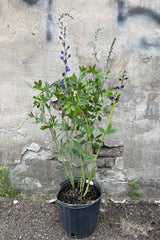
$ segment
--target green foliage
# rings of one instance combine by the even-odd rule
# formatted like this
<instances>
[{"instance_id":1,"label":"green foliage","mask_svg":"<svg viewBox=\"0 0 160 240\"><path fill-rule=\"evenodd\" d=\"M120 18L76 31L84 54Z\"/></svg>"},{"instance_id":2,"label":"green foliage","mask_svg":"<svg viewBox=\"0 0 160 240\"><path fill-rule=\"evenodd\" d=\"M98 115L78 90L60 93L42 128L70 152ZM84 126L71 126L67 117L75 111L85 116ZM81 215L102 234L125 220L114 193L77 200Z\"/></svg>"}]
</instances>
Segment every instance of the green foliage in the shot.
<instances>
[{"instance_id":1,"label":"green foliage","mask_svg":"<svg viewBox=\"0 0 160 240\"><path fill-rule=\"evenodd\" d=\"M81 168L81 178L80 183L81 195L85 196L88 190L90 182L97 170L95 168L95 163L98 159L97 158L105 137L116 132L116 130L112 128L111 120L114 108L119 101L120 97L120 93L123 87L123 83L125 78L125 73L121 72L121 80L118 87L114 86L109 86L104 89L104 84L110 72L109 70L104 69L97 65L89 66L79 66L79 74L69 74L70 69L68 63L70 56L67 52L70 47L66 43L66 28L64 27L62 19L66 16L72 18L68 13L60 15L59 22L61 36L59 37L62 43L63 51L61 51L62 56L60 57L64 64L64 72L62 73L63 79L59 79L51 84L47 82L43 84L41 80L34 82L33 89L36 90L36 94L33 98L33 106L36 111L30 113L29 116L35 119L36 123L41 125L40 130L49 130L51 134L52 140L55 144L57 149L55 153L61 161L61 164L56 168L60 168L64 167L73 184L75 173L74 174L73 161L74 157L79 157ZM104 116L107 117L106 126L102 127L100 124ZM84 180L88 178L87 190L83 193ZM107 61L107 65L110 58L115 40L113 41ZM108 115L105 110L104 105L105 104L110 106L110 112ZM96 49L96 45L94 45L94 56L98 62ZM97 40L98 34L101 29L97 29L95 36L95 44ZM93 147L98 147L96 156L94 154ZM89 172L87 164L92 163L91 169ZM100 134L95 135L95 130L98 129ZM69 159L66 161L66 155Z\"/></svg>"},{"instance_id":2,"label":"green foliage","mask_svg":"<svg viewBox=\"0 0 160 240\"><path fill-rule=\"evenodd\" d=\"M139 199L141 195L141 193L137 192L137 188L139 187L139 184L138 184L134 181L129 183L131 188L131 189L128 193L128 195L134 199Z\"/></svg>"},{"instance_id":3,"label":"green foliage","mask_svg":"<svg viewBox=\"0 0 160 240\"><path fill-rule=\"evenodd\" d=\"M3 197L16 197L19 193L19 191L11 185L11 183L9 177L10 168L8 166L6 167L7 166L4 166L0 167L0 196Z\"/></svg>"}]
</instances>

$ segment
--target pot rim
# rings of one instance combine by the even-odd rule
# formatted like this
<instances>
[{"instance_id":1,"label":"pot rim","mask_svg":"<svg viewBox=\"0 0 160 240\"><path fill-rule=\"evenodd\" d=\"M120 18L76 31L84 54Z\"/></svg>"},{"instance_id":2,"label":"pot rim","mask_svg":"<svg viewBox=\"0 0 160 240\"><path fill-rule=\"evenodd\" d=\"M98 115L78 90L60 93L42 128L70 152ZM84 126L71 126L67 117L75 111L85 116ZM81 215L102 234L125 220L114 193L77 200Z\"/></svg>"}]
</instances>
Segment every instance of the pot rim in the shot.
<instances>
[{"instance_id":1,"label":"pot rim","mask_svg":"<svg viewBox=\"0 0 160 240\"><path fill-rule=\"evenodd\" d=\"M92 202L84 204L71 204L63 202L62 201L58 199L59 194L65 187L66 186L67 186L69 182L70 184L70 179L68 179L64 181L60 184L60 189L57 194L56 196L57 198L57 202L61 205L65 207L74 208L85 208L91 206L101 200L102 196L102 191L100 186L99 183L94 180L92 180L93 184L97 189L99 191L99 195L100 195L97 199L92 201ZM75 178L75 182L76 181L80 178Z\"/></svg>"}]
</instances>

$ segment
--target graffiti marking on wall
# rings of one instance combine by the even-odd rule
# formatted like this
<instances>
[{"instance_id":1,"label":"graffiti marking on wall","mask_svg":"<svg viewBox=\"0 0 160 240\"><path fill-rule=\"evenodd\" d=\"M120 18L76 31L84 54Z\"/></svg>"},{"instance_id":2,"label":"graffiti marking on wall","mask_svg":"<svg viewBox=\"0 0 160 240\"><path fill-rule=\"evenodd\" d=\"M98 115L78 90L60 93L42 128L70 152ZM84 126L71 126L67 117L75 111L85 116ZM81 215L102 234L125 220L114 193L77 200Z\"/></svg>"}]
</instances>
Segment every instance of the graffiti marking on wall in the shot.
<instances>
[{"instance_id":1,"label":"graffiti marking on wall","mask_svg":"<svg viewBox=\"0 0 160 240\"><path fill-rule=\"evenodd\" d=\"M142 15L148 17L155 22L155 23L160 24L160 14L159 14L155 11L151 9L149 9L145 7L138 7L140 6L135 7L129 6L131 5L126 6L125 0L117 0L118 10L118 23L121 24L122 24L127 21L128 18L131 17L138 15Z\"/></svg>"},{"instance_id":2,"label":"graffiti marking on wall","mask_svg":"<svg viewBox=\"0 0 160 240\"><path fill-rule=\"evenodd\" d=\"M150 47L159 48L160 50L160 39L156 38L158 39L149 39L148 37L148 39L144 37L143 36L140 40L140 46L146 49L149 49Z\"/></svg>"},{"instance_id":3,"label":"graffiti marking on wall","mask_svg":"<svg viewBox=\"0 0 160 240\"><path fill-rule=\"evenodd\" d=\"M21 0L23 1L27 3L27 4L31 6L37 4L39 0Z\"/></svg>"},{"instance_id":4,"label":"graffiti marking on wall","mask_svg":"<svg viewBox=\"0 0 160 240\"><path fill-rule=\"evenodd\" d=\"M117 20L119 25L123 25L127 22L128 18L133 17L137 17L135 16L141 15L146 17L153 21L156 25L160 25L160 14L159 14L155 11L146 7L141 7L139 6L133 7L128 4L127 6L126 1L127 0L117 0L118 12ZM160 38L158 39L159 38L154 39L154 38L141 37L139 46L145 49L150 49L148 48L153 47L159 49L160 49Z\"/></svg>"},{"instance_id":5,"label":"graffiti marking on wall","mask_svg":"<svg viewBox=\"0 0 160 240\"><path fill-rule=\"evenodd\" d=\"M53 23L52 8L53 1L52 0L48 0L47 11L47 18L46 29L47 27L46 33L46 37L47 41L51 41L52 39L52 33L51 28Z\"/></svg>"}]
</instances>

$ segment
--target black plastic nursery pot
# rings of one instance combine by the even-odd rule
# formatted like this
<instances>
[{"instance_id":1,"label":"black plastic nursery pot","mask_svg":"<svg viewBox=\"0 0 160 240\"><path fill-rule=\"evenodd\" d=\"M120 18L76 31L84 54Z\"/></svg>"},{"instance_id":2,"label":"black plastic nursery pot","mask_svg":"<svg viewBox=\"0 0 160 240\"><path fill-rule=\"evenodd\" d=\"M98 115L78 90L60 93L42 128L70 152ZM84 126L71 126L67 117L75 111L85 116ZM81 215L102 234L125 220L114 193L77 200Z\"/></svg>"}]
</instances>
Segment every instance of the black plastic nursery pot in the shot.
<instances>
[{"instance_id":1,"label":"black plastic nursery pot","mask_svg":"<svg viewBox=\"0 0 160 240\"><path fill-rule=\"evenodd\" d=\"M92 202L87 204L71 204L65 203L59 200L58 198L61 191L70 184L70 180L67 180L63 182L62 181L60 190L57 195L57 200L59 208L61 223L63 229L69 236L74 237L80 239L88 236L95 230L99 211L99 207L102 195L101 187L100 186L97 182L93 182L94 185L97 189L99 193L99 198L98 198Z\"/></svg>"}]
</instances>

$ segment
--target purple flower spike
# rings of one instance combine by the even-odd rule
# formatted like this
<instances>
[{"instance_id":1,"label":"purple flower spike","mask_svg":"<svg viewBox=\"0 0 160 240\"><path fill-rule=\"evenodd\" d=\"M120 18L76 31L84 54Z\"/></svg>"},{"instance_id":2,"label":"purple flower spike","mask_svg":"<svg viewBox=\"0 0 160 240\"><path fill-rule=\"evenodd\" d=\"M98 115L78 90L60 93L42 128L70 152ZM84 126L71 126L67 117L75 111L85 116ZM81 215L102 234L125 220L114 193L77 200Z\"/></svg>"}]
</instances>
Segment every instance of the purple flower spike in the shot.
<instances>
[{"instance_id":1,"label":"purple flower spike","mask_svg":"<svg viewBox=\"0 0 160 240\"><path fill-rule=\"evenodd\" d=\"M62 76L65 76L65 73L62 73Z\"/></svg>"},{"instance_id":2,"label":"purple flower spike","mask_svg":"<svg viewBox=\"0 0 160 240\"><path fill-rule=\"evenodd\" d=\"M60 56L60 59L64 59L64 56Z\"/></svg>"},{"instance_id":3,"label":"purple flower spike","mask_svg":"<svg viewBox=\"0 0 160 240\"><path fill-rule=\"evenodd\" d=\"M69 59L71 56L71 54L68 54Z\"/></svg>"},{"instance_id":4,"label":"purple flower spike","mask_svg":"<svg viewBox=\"0 0 160 240\"><path fill-rule=\"evenodd\" d=\"M62 87L63 87L63 84L61 83L57 86Z\"/></svg>"},{"instance_id":5,"label":"purple flower spike","mask_svg":"<svg viewBox=\"0 0 160 240\"><path fill-rule=\"evenodd\" d=\"M114 100L114 97L112 96L110 96L110 100Z\"/></svg>"},{"instance_id":6,"label":"purple flower spike","mask_svg":"<svg viewBox=\"0 0 160 240\"><path fill-rule=\"evenodd\" d=\"M63 84L64 83L64 79L63 78L60 82L60 84Z\"/></svg>"},{"instance_id":7,"label":"purple flower spike","mask_svg":"<svg viewBox=\"0 0 160 240\"><path fill-rule=\"evenodd\" d=\"M119 86L116 86L115 89L119 89Z\"/></svg>"},{"instance_id":8,"label":"purple flower spike","mask_svg":"<svg viewBox=\"0 0 160 240\"><path fill-rule=\"evenodd\" d=\"M67 65L66 67L66 72L69 72L70 70L70 69Z\"/></svg>"},{"instance_id":9,"label":"purple flower spike","mask_svg":"<svg viewBox=\"0 0 160 240\"><path fill-rule=\"evenodd\" d=\"M121 88L124 88L124 85L122 85Z\"/></svg>"},{"instance_id":10,"label":"purple flower spike","mask_svg":"<svg viewBox=\"0 0 160 240\"><path fill-rule=\"evenodd\" d=\"M65 92L66 95L68 93L68 89L66 89Z\"/></svg>"},{"instance_id":11,"label":"purple flower spike","mask_svg":"<svg viewBox=\"0 0 160 240\"><path fill-rule=\"evenodd\" d=\"M119 101L119 98L116 98L115 101Z\"/></svg>"}]
</instances>

